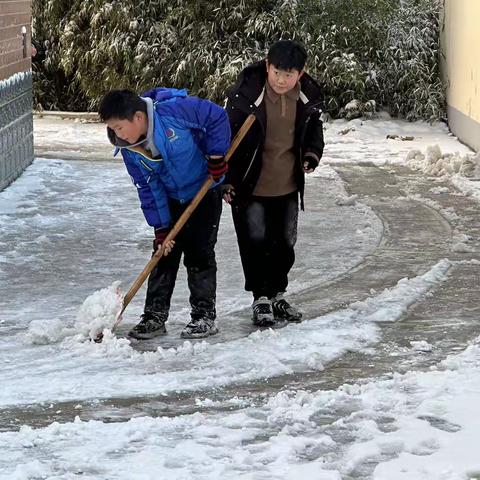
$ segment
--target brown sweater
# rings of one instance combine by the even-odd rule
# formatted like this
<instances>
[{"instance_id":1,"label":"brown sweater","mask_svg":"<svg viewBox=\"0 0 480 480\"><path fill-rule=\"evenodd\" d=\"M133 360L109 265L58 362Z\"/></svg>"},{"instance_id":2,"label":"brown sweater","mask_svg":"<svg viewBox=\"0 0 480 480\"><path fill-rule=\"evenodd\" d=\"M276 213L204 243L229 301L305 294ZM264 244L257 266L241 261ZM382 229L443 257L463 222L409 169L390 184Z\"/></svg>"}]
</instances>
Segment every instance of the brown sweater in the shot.
<instances>
[{"instance_id":1,"label":"brown sweater","mask_svg":"<svg viewBox=\"0 0 480 480\"><path fill-rule=\"evenodd\" d=\"M299 98L300 84L285 94L279 95L273 91L266 81L264 99L266 110L266 134L262 159L262 169L253 193L257 196L280 196L294 192L297 188L294 176L295 156L293 152L297 99Z\"/></svg>"}]
</instances>

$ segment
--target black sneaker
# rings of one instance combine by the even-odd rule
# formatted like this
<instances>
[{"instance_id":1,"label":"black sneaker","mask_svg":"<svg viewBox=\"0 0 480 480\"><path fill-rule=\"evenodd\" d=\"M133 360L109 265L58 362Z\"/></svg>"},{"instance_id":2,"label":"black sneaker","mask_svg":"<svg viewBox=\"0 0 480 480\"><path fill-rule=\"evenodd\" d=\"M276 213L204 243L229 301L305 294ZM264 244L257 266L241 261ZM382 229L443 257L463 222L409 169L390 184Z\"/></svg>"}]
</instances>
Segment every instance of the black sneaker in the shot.
<instances>
[{"instance_id":1,"label":"black sneaker","mask_svg":"<svg viewBox=\"0 0 480 480\"><path fill-rule=\"evenodd\" d=\"M215 319L207 316L202 316L200 317L192 318L189 324L185 326L181 333L181 338L202 338L217 334L218 333L218 329L215 322Z\"/></svg>"},{"instance_id":2,"label":"black sneaker","mask_svg":"<svg viewBox=\"0 0 480 480\"><path fill-rule=\"evenodd\" d=\"M283 293L278 293L272 300L272 308L275 319L285 321L298 323L302 321L302 313L297 309L293 306L288 303L283 297Z\"/></svg>"},{"instance_id":3,"label":"black sneaker","mask_svg":"<svg viewBox=\"0 0 480 480\"><path fill-rule=\"evenodd\" d=\"M164 335L167 334L165 324L166 320L166 316L164 315L152 312L147 312L142 315L142 319L128 334L128 336L138 339L150 339L160 335Z\"/></svg>"},{"instance_id":4,"label":"black sneaker","mask_svg":"<svg viewBox=\"0 0 480 480\"><path fill-rule=\"evenodd\" d=\"M252 320L254 325L264 327L272 326L276 323L275 320L272 308L272 303L267 297L263 296L253 302L252 306L253 314Z\"/></svg>"}]
</instances>

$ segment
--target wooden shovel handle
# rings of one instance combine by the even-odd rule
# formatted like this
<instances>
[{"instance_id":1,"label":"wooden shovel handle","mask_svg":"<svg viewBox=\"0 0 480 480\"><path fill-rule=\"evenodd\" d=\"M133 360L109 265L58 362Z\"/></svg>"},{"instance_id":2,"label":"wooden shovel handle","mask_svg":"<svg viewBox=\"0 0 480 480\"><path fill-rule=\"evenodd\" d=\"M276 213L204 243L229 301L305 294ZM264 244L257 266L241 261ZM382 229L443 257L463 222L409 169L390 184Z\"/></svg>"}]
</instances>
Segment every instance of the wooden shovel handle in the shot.
<instances>
[{"instance_id":1,"label":"wooden shovel handle","mask_svg":"<svg viewBox=\"0 0 480 480\"><path fill-rule=\"evenodd\" d=\"M184 211L168 234L163 243L161 248L156 251L142 271L137 277L124 297L121 312L118 314L117 319L112 328L112 332L117 327L121 320L123 313L130 302L141 287L160 259L164 254L164 245L169 241L174 240L202 199L209 190L214 181L210 175ZM255 116L251 113L246 119L242 126L235 136L225 156L225 160L227 163L255 120Z\"/></svg>"}]
</instances>

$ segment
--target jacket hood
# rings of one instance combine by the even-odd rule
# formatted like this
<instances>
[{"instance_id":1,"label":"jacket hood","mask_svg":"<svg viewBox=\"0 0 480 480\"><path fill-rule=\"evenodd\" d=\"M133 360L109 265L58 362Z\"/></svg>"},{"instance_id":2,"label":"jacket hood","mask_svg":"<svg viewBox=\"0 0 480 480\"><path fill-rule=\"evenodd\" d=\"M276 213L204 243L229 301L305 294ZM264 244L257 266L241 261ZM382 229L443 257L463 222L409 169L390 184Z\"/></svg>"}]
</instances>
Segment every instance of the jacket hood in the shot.
<instances>
[{"instance_id":1,"label":"jacket hood","mask_svg":"<svg viewBox=\"0 0 480 480\"><path fill-rule=\"evenodd\" d=\"M134 144L131 144L124 140L119 138L114 132L112 128L107 127L107 136L111 144L118 149L127 147L138 146L142 144L145 140L145 138L141 138L139 141ZM116 151L115 154L117 153Z\"/></svg>"},{"instance_id":2,"label":"jacket hood","mask_svg":"<svg viewBox=\"0 0 480 480\"><path fill-rule=\"evenodd\" d=\"M154 102L160 102L168 100L179 97L188 97L188 91L185 89L179 89L159 87L150 90L141 95L141 97L146 98L150 98ZM113 130L107 127L107 134L108 138L112 145L116 147L117 149L142 145L145 142L146 138L142 137L135 144L131 144L126 141L121 139L115 134Z\"/></svg>"},{"instance_id":3,"label":"jacket hood","mask_svg":"<svg viewBox=\"0 0 480 480\"><path fill-rule=\"evenodd\" d=\"M177 97L187 97L188 93L186 89L180 89L168 88L158 87L160 88L155 88L148 91L143 94L142 97L146 97L150 98L155 102L159 102L171 99Z\"/></svg>"}]
</instances>

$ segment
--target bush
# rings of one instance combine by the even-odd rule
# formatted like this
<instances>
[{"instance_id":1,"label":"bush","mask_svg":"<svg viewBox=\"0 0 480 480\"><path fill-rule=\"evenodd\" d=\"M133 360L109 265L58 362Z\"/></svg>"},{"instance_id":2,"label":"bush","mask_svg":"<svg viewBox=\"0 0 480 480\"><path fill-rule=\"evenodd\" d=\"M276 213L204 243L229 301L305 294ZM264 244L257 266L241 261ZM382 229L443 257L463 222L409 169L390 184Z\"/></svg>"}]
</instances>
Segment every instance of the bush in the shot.
<instances>
[{"instance_id":1,"label":"bush","mask_svg":"<svg viewBox=\"0 0 480 480\"><path fill-rule=\"evenodd\" d=\"M70 9L71 2L35 0L32 3L33 31L33 38L38 50L37 56L32 61L34 107L40 109L81 111L88 108L88 102L84 94L74 80L72 75L68 75L60 66L61 58L65 53L59 45L59 37L61 29L61 20L64 14Z\"/></svg>"},{"instance_id":2,"label":"bush","mask_svg":"<svg viewBox=\"0 0 480 480\"><path fill-rule=\"evenodd\" d=\"M386 44L383 61L383 66L379 80L379 103L388 105L394 115L402 116L409 120L423 119L432 120L440 118L445 115L445 87L441 79L439 62L440 58L439 1L435 0L406 0L404 5L393 17L387 32Z\"/></svg>"},{"instance_id":3,"label":"bush","mask_svg":"<svg viewBox=\"0 0 480 480\"><path fill-rule=\"evenodd\" d=\"M205 0L140 0L133 2L114 0L33 0L35 34L47 47L47 58L35 78L39 84L35 87L36 101L46 108L55 108L66 103L71 110L87 106L94 110L100 97L108 90L121 87L142 91L157 85L187 88L193 93L222 103L227 88L246 64L264 57L269 45L280 38L293 38L304 42L309 53L308 71L323 84L327 109L336 116L345 104L355 99L365 102L370 99L393 114L411 118L437 119L444 114L444 96L439 74L438 18L439 0L249 0L212 2ZM56 75L66 80L59 85Z\"/></svg>"}]
</instances>

